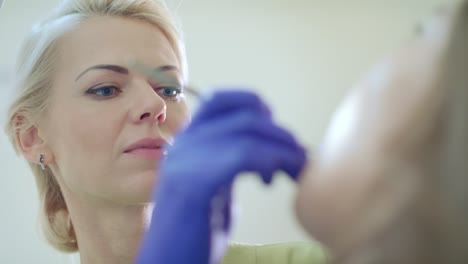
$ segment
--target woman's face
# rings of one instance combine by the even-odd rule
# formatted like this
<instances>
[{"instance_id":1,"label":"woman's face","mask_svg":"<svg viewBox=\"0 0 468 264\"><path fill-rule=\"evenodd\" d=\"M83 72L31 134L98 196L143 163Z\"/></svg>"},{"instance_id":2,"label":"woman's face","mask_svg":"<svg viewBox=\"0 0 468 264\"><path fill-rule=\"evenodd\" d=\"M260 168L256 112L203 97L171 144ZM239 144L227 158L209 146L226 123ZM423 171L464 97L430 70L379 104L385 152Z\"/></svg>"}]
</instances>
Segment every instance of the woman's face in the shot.
<instances>
[{"instance_id":1,"label":"woman's face","mask_svg":"<svg viewBox=\"0 0 468 264\"><path fill-rule=\"evenodd\" d=\"M97 17L87 20L61 38L59 43L58 62L54 76L49 105L40 130L54 156L54 161L49 165L58 179L64 192L72 193L81 199L97 201L109 201L125 204L141 203L148 202L156 177L155 172L163 152L161 148L166 142L170 143L174 134L189 118L184 96L173 85L165 80L156 83L127 67L132 58L160 70L172 80L182 85L181 67L173 49L163 33L155 26L146 22L116 17Z\"/></svg>"},{"instance_id":2,"label":"woman's face","mask_svg":"<svg viewBox=\"0 0 468 264\"><path fill-rule=\"evenodd\" d=\"M419 179L407 175L412 170L410 155L418 150L419 130L424 121L417 118L427 106L440 63L442 51L447 39L448 19L438 16L432 19L425 25L423 34L409 44L372 69L366 79L358 85L339 107L333 118L316 159L302 179L297 202L298 215L305 227L320 239L332 247L347 247L343 243L353 243L377 229L411 198Z\"/></svg>"}]
</instances>

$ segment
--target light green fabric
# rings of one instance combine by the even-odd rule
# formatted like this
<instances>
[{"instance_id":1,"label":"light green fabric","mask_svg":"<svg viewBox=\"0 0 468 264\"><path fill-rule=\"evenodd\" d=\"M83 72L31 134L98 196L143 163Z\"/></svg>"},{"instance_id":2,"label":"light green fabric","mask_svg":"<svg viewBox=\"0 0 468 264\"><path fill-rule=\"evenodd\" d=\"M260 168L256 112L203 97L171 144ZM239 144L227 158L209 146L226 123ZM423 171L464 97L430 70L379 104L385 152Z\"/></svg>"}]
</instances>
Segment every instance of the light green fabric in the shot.
<instances>
[{"instance_id":1,"label":"light green fabric","mask_svg":"<svg viewBox=\"0 0 468 264\"><path fill-rule=\"evenodd\" d=\"M224 258L223 264L326 264L326 254L322 247L318 243L300 242L298 243L286 243L266 245L250 245L234 244L230 246Z\"/></svg>"}]
</instances>

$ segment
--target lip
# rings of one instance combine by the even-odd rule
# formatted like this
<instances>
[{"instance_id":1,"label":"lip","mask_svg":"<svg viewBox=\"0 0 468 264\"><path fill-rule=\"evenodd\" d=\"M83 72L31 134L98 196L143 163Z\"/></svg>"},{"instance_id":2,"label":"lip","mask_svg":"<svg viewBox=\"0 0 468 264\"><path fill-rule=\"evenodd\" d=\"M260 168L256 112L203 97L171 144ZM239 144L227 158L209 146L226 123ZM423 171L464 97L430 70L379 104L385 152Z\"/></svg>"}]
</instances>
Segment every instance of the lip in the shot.
<instances>
[{"instance_id":1,"label":"lip","mask_svg":"<svg viewBox=\"0 0 468 264\"><path fill-rule=\"evenodd\" d=\"M159 160L164 155L164 151L163 147L168 143L164 139L160 138L143 138L131 144L125 148L124 153L134 155L146 159L155 160Z\"/></svg>"}]
</instances>

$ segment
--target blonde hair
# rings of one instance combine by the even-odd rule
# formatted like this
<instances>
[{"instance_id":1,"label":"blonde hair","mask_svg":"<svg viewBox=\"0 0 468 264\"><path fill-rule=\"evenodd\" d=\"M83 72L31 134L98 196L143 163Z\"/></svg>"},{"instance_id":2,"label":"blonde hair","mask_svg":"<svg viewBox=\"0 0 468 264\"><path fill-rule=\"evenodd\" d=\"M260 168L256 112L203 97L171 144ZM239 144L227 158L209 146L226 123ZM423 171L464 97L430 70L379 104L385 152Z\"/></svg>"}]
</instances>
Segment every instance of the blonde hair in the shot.
<instances>
[{"instance_id":1,"label":"blonde hair","mask_svg":"<svg viewBox=\"0 0 468 264\"><path fill-rule=\"evenodd\" d=\"M418 136L411 162L417 169L416 173L421 179L416 195L399 211L390 217L385 227L363 244L356 244L342 256L339 252L335 263L359 264L374 263L428 264L433 263L468 263L468 255L466 251L468 243L468 78L468 1L464 0L457 8L451 26L450 37L440 66L437 80L432 86L424 106L419 110L407 132L408 136L413 134L416 129ZM387 172L395 177L395 171Z\"/></svg>"},{"instance_id":2,"label":"blonde hair","mask_svg":"<svg viewBox=\"0 0 468 264\"><path fill-rule=\"evenodd\" d=\"M33 28L31 34L26 40L18 59L17 72L17 96L9 109L6 130L8 135L18 154L20 150L15 137L37 126L41 116L47 108L52 76L57 55L58 39L64 34L83 21L92 17L101 16L115 16L146 21L158 27L166 37L171 45L181 66L181 70L185 80L187 76L187 68L185 51L182 38L165 4L156 0L66 0L49 19ZM78 245L65 201L59 186L51 170L47 168L43 171L36 163L28 162L36 179L40 201L39 217L44 235L51 245L61 251L68 252L74 252L78 250Z\"/></svg>"}]
</instances>

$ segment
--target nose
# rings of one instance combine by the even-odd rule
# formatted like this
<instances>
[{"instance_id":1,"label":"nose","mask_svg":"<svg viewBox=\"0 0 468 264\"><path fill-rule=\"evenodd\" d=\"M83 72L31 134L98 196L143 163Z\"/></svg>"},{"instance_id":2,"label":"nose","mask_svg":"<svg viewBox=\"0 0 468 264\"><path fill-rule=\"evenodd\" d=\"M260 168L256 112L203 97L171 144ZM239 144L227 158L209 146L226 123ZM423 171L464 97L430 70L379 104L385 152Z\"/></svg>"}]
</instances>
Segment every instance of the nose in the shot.
<instances>
[{"instance_id":1,"label":"nose","mask_svg":"<svg viewBox=\"0 0 468 264\"><path fill-rule=\"evenodd\" d=\"M146 83L140 83L139 85L135 84L137 86L132 89L136 92L134 103L133 111L131 115L133 123L139 123L148 122L152 123L154 122L158 124L163 123L166 119L166 115L167 109L166 102L155 92L150 84Z\"/></svg>"}]
</instances>

